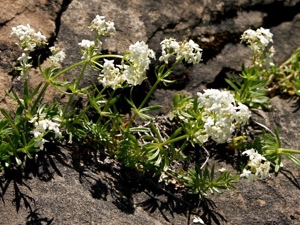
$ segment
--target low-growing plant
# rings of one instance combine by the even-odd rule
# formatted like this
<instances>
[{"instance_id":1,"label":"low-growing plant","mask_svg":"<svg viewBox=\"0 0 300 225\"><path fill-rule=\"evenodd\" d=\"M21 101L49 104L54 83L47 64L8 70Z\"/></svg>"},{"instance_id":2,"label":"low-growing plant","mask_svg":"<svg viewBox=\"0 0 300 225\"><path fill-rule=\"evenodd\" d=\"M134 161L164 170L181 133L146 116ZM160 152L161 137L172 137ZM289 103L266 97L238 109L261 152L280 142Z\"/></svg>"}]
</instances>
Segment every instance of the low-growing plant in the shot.
<instances>
[{"instance_id":1,"label":"low-growing plant","mask_svg":"<svg viewBox=\"0 0 300 225\"><path fill-rule=\"evenodd\" d=\"M270 109L269 98L277 94L287 94L291 96L300 96L300 77L299 73L300 69L300 49L296 50L287 61L278 66L273 63L273 58L275 51L274 47L269 44L273 42L273 35L269 29L260 28L255 31L251 29L246 30L241 37L241 41L246 43L248 47L252 50L251 64L246 67L243 63L241 75L235 76L233 81L226 79L226 81L235 92L235 98L241 102L252 108L257 108Z\"/></svg>"},{"instance_id":2,"label":"low-growing plant","mask_svg":"<svg viewBox=\"0 0 300 225\"><path fill-rule=\"evenodd\" d=\"M261 28L257 31L248 31L242 36L242 40L247 41L254 54L252 58L253 65L248 68L244 66L241 76L242 80L227 81L234 90L235 94L225 90L208 89L193 96L174 95L172 110L169 114L161 117L155 117L149 112L161 109L161 105L148 105L149 99L160 84L168 85L173 82L170 77L175 67L181 63L196 64L201 63L202 49L192 40L179 42L172 38L165 39L160 43L162 50L158 65L154 71L156 80L140 104L134 101L133 90L145 80L152 60L156 59L156 54L142 41L131 45L123 55L111 54L102 54L102 38L112 36L116 31L113 22L107 21L101 16L96 16L89 29L97 34L94 40L83 40L78 44L81 48L81 60L66 68L61 68L60 64L66 56L64 52L55 46L50 47L49 67L45 68L38 62L38 69L45 80L31 90L29 86L30 73L32 66L31 53L38 46L47 46L46 37L39 32L35 32L29 25L21 25L13 28L11 35L18 40L17 44L23 51L15 69L21 73L19 78L23 83L23 92L19 93L12 89L8 95L17 102L17 110L13 113L1 108L4 118L0 120L0 130L1 136L0 155L1 165L5 167L21 165L24 157L30 157L38 152L47 149L47 142L59 144L69 143L71 148L73 143L87 144L89 148L99 151L103 156L116 159L125 166L134 168L142 173L150 174L166 184L172 183L184 188L190 193L204 196L209 191L213 193L225 189L234 188L239 176L220 168L216 171L218 165L210 163L210 150L205 148L208 143L225 144L240 137L244 140L246 136L234 137L235 133L247 124L252 113L247 106L268 108L267 86L267 76L271 75L273 48L266 48L273 38L269 31ZM282 167L281 156L285 155L299 166L299 160L292 154L299 154L300 151L281 148L279 135L276 130L276 137L266 133L256 143L257 149L249 148L249 142L238 146L238 150L249 157L249 161L240 177L255 178L268 178L271 162L275 165L276 172ZM193 157L193 152L200 148L204 149L207 158L203 163L196 162L187 169L174 167L175 162L180 165ZM43 98L47 91L51 85L68 98L66 104L59 101L44 102ZM81 82L86 73L88 66L99 73L98 83L93 83L88 86L82 86ZM80 69L79 75L72 80L63 79L64 74L75 69ZM131 108L127 115L123 114L116 104L122 100ZM84 107L78 108L75 104L79 96L86 101ZM297 88L299 84L298 74L294 74L293 86ZM128 96L121 96L119 89L130 89ZM292 60L294 71L296 63Z\"/></svg>"}]
</instances>

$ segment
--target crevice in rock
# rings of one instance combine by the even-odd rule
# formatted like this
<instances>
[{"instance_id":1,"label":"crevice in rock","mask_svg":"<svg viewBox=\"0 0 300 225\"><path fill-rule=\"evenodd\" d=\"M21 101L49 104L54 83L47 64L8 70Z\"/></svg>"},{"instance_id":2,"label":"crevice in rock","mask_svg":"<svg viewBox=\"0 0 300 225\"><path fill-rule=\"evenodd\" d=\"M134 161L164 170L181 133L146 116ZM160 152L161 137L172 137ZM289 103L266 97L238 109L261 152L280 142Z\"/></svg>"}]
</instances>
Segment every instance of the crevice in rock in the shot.
<instances>
[{"instance_id":1,"label":"crevice in rock","mask_svg":"<svg viewBox=\"0 0 300 225\"><path fill-rule=\"evenodd\" d=\"M229 43L236 44L240 42L240 38L241 34L239 33L232 33L228 31L224 31L224 32L213 34L208 33L204 34L203 34L201 38L192 37L192 39L196 40L197 44L203 49L203 53L202 57L203 63L205 63L216 56L216 55L220 53L225 46ZM210 41L204 41L206 40L212 40Z\"/></svg>"},{"instance_id":2,"label":"crevice in rock","mask_svg":"<svg viewBox=\"0 0 300 225\"><path fill-rule=\"evenodd\" d=\"M51 41L55 41L58 35L60 29L61 21L62 14L66 11L69 5L71 4L72 0L63 0L60 11L57 14L57 16L55 20L56 29L55 30L55 35ZM50 39L49 42L50 44Z\"/></svg>"},{"instance_id":3,"label":"crevice in rock","mask_svg":"<svg viewBox=\"0 0 300 225\"><path fill-rule=\"evenodd\" d=\"M279 2L277 1L271 2L273 3L262 5L260 4L249 7L245 7L244 10L249 11L259 11L263 12L267 14L263 19L263 26L266 27L274 27L284 22L292 21L295 16L300 12L300 2L299 2L293 6L286 6L284 5L284 1Z\"/></svg>"},{"instance_id":4,"label":"crevice in rock","mask_svg":"<svg viewBox=\"0 0 300 225\"><path fill-rule=\"evenodd\" d=\"M3 27L4 26L12 20L13 18L12 19L4 21L5 22L0 23L0 27Z\"/></svg>"},{"instance_id":5,"label":"crevice in rock","mask_svg":"<svg viewBox=\"0 0 300 225\"><path fill-rule=\"evenodd\" d=\"M53 46L55 42L59 32L61 21L61 17L64 11L66 11L69 5L72 1L73 0L63 0L61 7L57 14L55 21L55 29L52 36L49 38L47 46L43 47L36 48L33 52L29 53L33 60L32 65L35 69L38 65L38 59L39 59L41 64L49 57L51 53L49 49L49 47ZM9 72L8 71L8 75L12 76L12 80L20 74L14 69ZM20 84L17 82L13 82L11 87L9 91L7 92L11 92L12 89L17 88ZM1 102L5 100L6 94L5 96L1 101Z\"/></svg>"},{"instance_id":6,"label":"crevice in rock","mask_svg":"<svg viewBox=\"0 0 300 225\"><path fill-rule=\"evenodd\" d=\"M228 7L224 7L224 9L222 10L211 10L210 14L210 18L209 23L218 24L220 24L222 21L237 17L238 15L237 13L239 10L238 6L233 5L233 6Z\"/></svg>"},{"instance_id":7,"label":"crevice in rock","mask_svg":"<svg viewBox=\"0 0 300 225\"><path fill-rule=\"evenodd\" d=\"M233 80L231 79L235 74L239 73L237 71L232 69L233 68L224 67L215 78L213 82L207 84L206 86L207 88L218 89L222 89L226 88L227 89L229 85L227 83L225 80L225 78L230 78L228 79Z\"/></svg>"},{"instance_id":8,"label":"crevice in rock","mask_svg":"<svg viewBox=\"0 0 300 225\"><path fill-rule=\"evenodd\" d=\"M258 11L263 12L267 14L263 19L262 26L267 28L276 26L284 22L292 21L295 16L299 13L300 9L300 2L299 2L293 6L285 6L284 1L280 2L275 1L271 3L263 5L261 4L257 4L250 6L249 5L228 7L230 9L224 11L212 10L210 13L211 17L210 22L212 24L217 24L228 19L236 17L238 11ZM225 45L229 43L236 44L240 42L241 33L232 33L229 31L225 31L225 32L214 34L207 33L203 34L201 38L191 37L192 39L197 40L197 42L203 50L204 53L202 58L204 63L215 57L215 56L221 52ZM203 39L210 40L212 41L203 41Z\"/></svg>"},{"instance_id":9,"label":"crevice in rock","mask_svg":"<svg viewBox=\"0 0 300 225\"><path fill-rule=\"evenodd\" d=\"M150 33L152 34L148 35L148 41L149 43L158 32L163 32L167 30L171 30L175 28L179 23L180 22L171 22L173 23L169 23L163 26L159 27L152 32Z\"/></svg>"},{"instance_id":10,"label":"crevice in rock","mask_svg":"<svg viewBox=\"0 0 300 225\"><path fill-rule=\"evenodd\" d=\"M61 22L61 18L64 11L66 11L69 5L72 1L73 0L63 0L60 10L60 11L57 12L57 15L55 21L55 29L53 35L49 38L48 43L48 45L42 48L38 48L36 49L30 54L33 59L35 59L33 62L33 67L37 67L38 66L38 62L37 60L39 56L40 58L40 62L43 63L43 61L47 59L51 53L49 49L49 47L54 46L54 44L57 39L58 34L60 29Z\"/></svg>"}]
</instances>

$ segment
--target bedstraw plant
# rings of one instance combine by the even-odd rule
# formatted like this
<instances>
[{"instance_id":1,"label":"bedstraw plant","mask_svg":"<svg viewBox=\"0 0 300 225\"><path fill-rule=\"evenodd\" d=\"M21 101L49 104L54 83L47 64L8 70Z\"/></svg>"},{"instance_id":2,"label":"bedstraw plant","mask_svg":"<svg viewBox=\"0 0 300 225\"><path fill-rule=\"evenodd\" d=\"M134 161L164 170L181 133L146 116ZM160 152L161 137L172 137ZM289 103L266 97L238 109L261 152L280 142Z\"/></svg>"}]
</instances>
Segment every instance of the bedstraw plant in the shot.
<instances>
[{"instance_id":1,"label":"bedstraw plant","mask_svg":"<svg viewBox=\"0 0 300 225\"><path fill-rule=\"evenodd\" d=\"M102 156L116 159L125 166L133 168L142 173L151 175L167 185L171 183L184 188L190 193L204 196L209 191L213 193L225 189L233 188L239 175L210 163L210 149L206 149L207 143L225 144L238 138L233 135L246 125L252 113L248 107L263 106L268 108L267 83L274 82L270 77L275 70L272 60L274 48L266 48L272 40L272 34L267 30L261 28L256 31L248 30L241 37L253 51L252 64L249 68L244 66L241 76L242 80L227 81L236 93L225 90L208 89L193 96L174 95L172 110L169 114L162 117L155 117L149 112L161 109L161 105L148 105L149 99L160 84L167 85L175 81L169 78L175 67L181 63L190 64L197 64L201 62L202 50L199 45L192 40L179 42L172 38L165 39L160 44L162 50L153 74L148 74L156 78L155 82L140 104L133 100L133 89L146 80L151 63L158 55L143 41L133 43L123 55L102 53L102 40L115 34L114 22L106 21L105 17L96 15L89 28L95 35L95 40L83 40L78 44L81 49L81 60L65 68L61 68L60 64L67 57L62 50L54 46L50 47L49 67L44 68L38 59L38 69L45 80L32 89L29 86L32 64L31 52L38 47L47 47L46 37L39 32L35 32L29 25L21 25L13 28L10 36L17 40L17 45L23 50L15 69L20 73L19 78L23 84L23 91L19 93L12 89L8 96L16 101L17 105L15 112L9 112L1 107L3 117L0 121L1 144L0 151L1 168L20 166L26 157L30 158L40 151L47 151L49 142L66 146L67 142L70 148L78 143L86 143L91 148L100 152ZM258 141L257 148L241 148L242 154L249 157L249 161L240 176L252 179L269 177L270 166L275 165L276 172L282 167L281 156L285 155L299 166L299 160L292 154L299 154L300 151L281 148L278 132L275 137L267 133ZM202 148L206 158L203 163L195 162L189 169L175 168L174 163L180 164L192 158L195 150ZM43 98L47 92L49 86L53 86L63 95L67 96L67 102L44 102ZM80 85L89 67L99 73L98 80L88 86ZM117 105L117 101L123 101L131 107L129 115L123 115ZM299 64L293 58L284 66L285 70L297 70ZM64 79L64 75L71 70L79 71L78 76L71 80ZM74 103L78 96L86 100L85 107L77 108ZM293 74L294 80L290 82L299 91L299 77L297 71ZM118 89L130 89L128 96L122 97ZM89 112L94 112L92 119Z\"/></svg>"}]
</instances>

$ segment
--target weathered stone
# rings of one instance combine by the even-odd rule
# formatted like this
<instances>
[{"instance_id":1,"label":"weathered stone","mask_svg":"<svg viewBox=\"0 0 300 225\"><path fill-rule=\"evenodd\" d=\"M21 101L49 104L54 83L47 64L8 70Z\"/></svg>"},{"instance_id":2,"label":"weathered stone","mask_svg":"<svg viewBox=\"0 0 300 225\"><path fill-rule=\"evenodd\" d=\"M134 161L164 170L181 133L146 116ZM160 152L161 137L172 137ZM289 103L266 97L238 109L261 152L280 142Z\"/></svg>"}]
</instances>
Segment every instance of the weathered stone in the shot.
<instances>
[{"instance_id":1,"label":"weathered stone","mask_svg":"<svg viewBox=\"0 0 300 225\"><path fill-rule=\"evenodd\" d=\"M300 18L299 1L251 0L226 1L216 0L195 1L161 0L154 1L134 0L130 1L108 0L103 1L57 0L21 1L3 0L0 4L0 101L1 107L11 109L13 104L5 95L5 90L9 90L16 82L10 74L21 52L9 37L12 26L29 23L35 30L39 30L48 38L50 42L63 48L66 52L67 58L63 66L69 65L80 59L79 42L83 39L93 39L93 33L87 28L96 15L101 15L114 22L117 30L116 35L105 42L104 51L122 54L129 46L137 41L145 41L159 55L160 47L159 43L165 38L172 37L181 40L192 38L203 48L203 62L199 65L179 68L177 72L184 81L180 86L158 90L152 102L166 106L161 113L168 113L173 94L178 91L188 94L193 94L208 87L225 88L224 78L234 72L240 70L242 62L247 62L251 52L240 42L240 36L245 29L262 27L269 28L274 35L275 59L277 63L283 63L300 44ZM48 155L44 155L22 174L18 171L11 174L2 175L0 182L3 204L0 208L1 224L191 224L192 218L186 204L167 193L142 184L142 180L126 179L132 174L124 172L121 176L114 177L114 171L101 170L94 172L77 160L73 153L63 150L49 149ZM286 162L286 170L273 179L262 182L249 183L245 181L240 182L237 190L210 197L214 200L217 207L211 211L203 211L201 215L210 224L300 224L299 197L299 168ZM270 113L260 112L262 117L253 117L258 121L271 127L277 126L282 134L284 146L300 149L299 111L295 102L275 97L272 101L274 111ZM96 80L97 73L90 71L84 79L85 83ZM39 74L33 72L31 80L32 86L41 81ZM56 92L48 92L46 99L51 100ZM78 71L72 71L66 75L70 80ZM231 163L220 162L226 168L231 168Z\"/></svg>"},{"instance_id":2,"label":"weathered stone","mask_svg":"<svg viewBox=\"0 0 300 225\"><path fill-rule=\"evenodd\" d=\"M11 30L13 26L30 24L32 28L43 33L50 41L56 34L56 19L61 10L62 0L42 0L34 1L36 0L24 1L20 0L16 1L12 0L3 0L0 4L0 53L1 51L0 58L0 101L4 103L2 107L11 110L15 108L15 105L11 99L6 97L5 91L10 90L13 85L13 76L9 73L12 73L16 64L16 59L21 55L21 51L15 43L17 41L10 37Z\"/></svg>"}]
</instances>

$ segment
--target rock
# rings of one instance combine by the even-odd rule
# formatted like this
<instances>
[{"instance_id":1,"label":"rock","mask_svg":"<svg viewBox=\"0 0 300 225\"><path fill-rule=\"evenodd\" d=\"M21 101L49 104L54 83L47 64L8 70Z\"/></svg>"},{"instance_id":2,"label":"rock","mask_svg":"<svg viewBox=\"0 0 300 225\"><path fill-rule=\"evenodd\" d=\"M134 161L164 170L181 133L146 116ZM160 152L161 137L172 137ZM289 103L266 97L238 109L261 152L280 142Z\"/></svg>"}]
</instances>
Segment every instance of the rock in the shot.
<instances>
[{"instance_id":1,"label":"rock","mask_svg":"<svg viewBox=\"0 0 300 225\"><path fill-rule=\"evenodd\" d=\"M191 38L203 48L203 62L199 65L178 68L179 78L184 80L178 87L160 88L151 102L167 106L162 113L167 113L171 103L173 94L178 91L188 94L193 94L206 88L225 88L224 78L240 70L242 62L248 63L250 52L240 41L240 36L247 28L269 27L274 35L275 59L276 63L282 63L299 47L300 35L300 18L299 1L251 0L226 1L214 0L197 1L161 0L153 1L135 0L129 1L107 0L103 1L57 0L20 1L4 0L0 4L0 88L1 108L13 109L13 103L5 94L5 90L9 90L13 87L18 91L18 82L12 77L14 65L21 52L9 36L12 27L21 24L29 24L36 30L40 30L49 40L49 44L60 46L66 51L67 58L62 66L67 66L80 59L79 42L83 39L94 39L88 27L96 15L104 15L106 19L114 22L117 32L115 36L106 40L103 51L122 54L129 46L137 41L145 41L159 55L160 47L159 43L165 38L171 37L182 40ZM129 179L133 172L115 171L109 167L94 171L75 157L73 152L52 147L48 153L39 155L22 171L11 171L1 175L0 186L3 203L0 212L2 224L192 224L192 215L187 205L169 193L151 186L138 179ZM299 197L299 168L286 162L286 169L276 177L263 182L249 183L245 181L239 182L238 189L223 194L209 197L215 203L216 209L212 205L201 212L201 217L209 224L300 224ZM285 147L300 149L299 114L295 102L276 97L271 100L275 111L268 113L262 113L262 117L255 117L258 121L271 127L278 126L283 138ZM90 70L83 82L88 83L96 80L98 74ZM41 81L39 73L32 73L31 86ZM74 70L67 74L69 80L75 76L78 71ZM56 92L49 92L45 99L51 101ZM229 169L232 165L221 162Z\"/></svg>"},{"instance_id":2,"label":"rock","mask_svg":"<svg viewBox=\"0 0 300 225\"><path fill-rule=\"evenodd\" d=\"M36 31L40 31L51 41L56 36L57 26L56 26L58 15L61 14L63 0L51 0L47 1L43 0L16 1L10 0L3 0L0 4L0 31L2 35L0 37L0 82L0 100L2 104L0 106L9 110L14 109L15 105L11 99L6 96L5 92L10 90L14 83L12 74L14 70L14 66L16 65L16 60L21 54L21 52L17 45L15 45L16 40L10 37L11 30L13 26L30 24Z\"/></svg>"}]
</instances>

